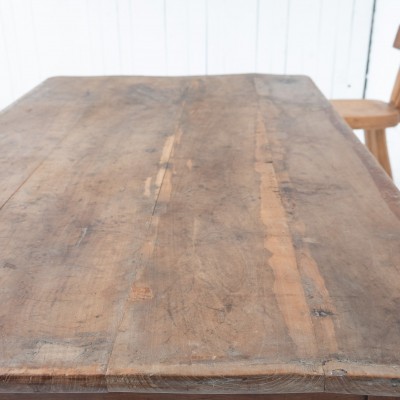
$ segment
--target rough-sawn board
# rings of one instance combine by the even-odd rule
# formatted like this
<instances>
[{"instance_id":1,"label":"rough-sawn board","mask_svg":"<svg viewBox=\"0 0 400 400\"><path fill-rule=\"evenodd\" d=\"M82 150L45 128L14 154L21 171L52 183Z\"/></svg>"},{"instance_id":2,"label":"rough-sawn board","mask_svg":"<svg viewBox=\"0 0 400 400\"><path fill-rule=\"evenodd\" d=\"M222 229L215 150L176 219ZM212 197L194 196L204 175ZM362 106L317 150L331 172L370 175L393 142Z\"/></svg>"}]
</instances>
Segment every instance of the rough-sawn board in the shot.
<instances>
[{"instance_id":1,"label":"rough-sawn board","mask_svg":"<svg viewBox=\"0 0 400 400\"><path fill-rule=\"evenodd\" d=\"M51 78L0 115L0 392L72 392L257 393L294 393L323 392L380 395L400 395L400 193L308 78L259 75L176 78L103 77L99 78Z\"/></svg>"}]
</instances>

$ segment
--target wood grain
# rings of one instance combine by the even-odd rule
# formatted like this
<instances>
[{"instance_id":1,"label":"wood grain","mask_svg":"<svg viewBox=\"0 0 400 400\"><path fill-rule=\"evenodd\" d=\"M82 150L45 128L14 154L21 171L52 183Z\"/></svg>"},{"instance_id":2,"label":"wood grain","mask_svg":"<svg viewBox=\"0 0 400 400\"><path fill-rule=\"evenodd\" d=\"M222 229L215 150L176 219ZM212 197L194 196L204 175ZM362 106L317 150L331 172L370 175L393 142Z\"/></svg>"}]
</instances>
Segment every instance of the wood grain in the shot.
<instances>
[{"instance_id":1,"label":"wood grain","mask_svg":"<svg viewBox=\"0 0 400 400\"><path fill-rule=\"evenodd\" d=\"M334 100L330 101L336 110L353 129L363 129L365 132L365 144L378 161L389 176L392 176L390 161L387 148L386 139L386 128L396 126L400 121L400 68L399 70L394 85L389 103L376 100L366 99L354 99ZM393 46L399 48L400 26Z\"/></svg>"},{"instance_id":2,"label":"wood grain","mask_svg":"<svg viewBox=\"0 0 400 400\"><path fill-rule=\"evenodd\" d=\"M1 211L0 237L1 257L1 356L0 361L1 389L6 391L15 385L19 390L34 390L37 385L56 392L65 386L70 390L106 390L104 375L127 293L138 267L137 254L144 242L142 233L148 229L148 223L154 208L154 197L158 192L157 182L152 183L153 198L143 195L145 181L149 175L162 174L163 151L175 126L175 116L179 114L181 93L175 84L164 88L170 103L166 105L161 93L157 93L157 97L140 82L123 79L86 79L78 83L74 80L60 78L46 83L48 94L39 97L41 103L56 103L59 96L68 100L70 114L84 114L79 123L70 128L68 134L40 164L30 178L13 196ZM82 108L81 102L73 102L73 94L80 90L92 93L91 107ZM54 125L48 128L47 120L58 119L57 112L48 111L43 117L40 106L36 119L42 122L42 129L58 129ZM11 152L3 151L4 156L23 165L23 159L16 158L17 146L11 142ZM25 120L26 146L35 146L30 140L30 118ZM148 121L144 128L135 122L139 114ZM150 120L149 115L163 111L164 118ZM11 185L14 178L12 174L1 183Z\"/></svg>"},{"instance_id":3,"label":"wood grain","mask_svg":"<svg viewBox=\"0 0 400 400\"><path fill-rule=\"evenodd\" d=\"M389 157L387 146L386 135L386 131L382 129L378 130L366 130L364 134L365 134L365 143L368 148L378 161L390 177L392 177L392 175Z\"/></svg>"},{"instance_id":4,"label":"wood grain","mask_svg":"<svg viewBox=\"0 0 400 400\"><path fill-rule=\"evenodd\" d=\"M145 394L123 393L102 393L92 394L88 393L82 394L73 393L73 394L60 393L48 394L39 393L41 394L0 394L0 400L367 400L366 396L348 395L321 393L293 394L288 394L266 395L262 394L244 395L198 395L176 394ZM372 397L373 400L397 400L400 398L390 397Z\"/></svg>"},{"instance_id":5,"label":"wood grain","mask_svg":"<svg viewBox=\"0 0 400 400\"><path fill-rule=\"evenodd\" d=\"M19 103L0 117L11 121L0 125L0 137L11 137L2 151L3 161L22 165L16 173L2 176L1 186L12 188L0 213L0 334L0 390L4 392L115 392L170 393L211 395L333 392L360 395L398 395L400 391L399 279L400 239L400 193L308 78L259 75L182 78L142 78L136 77L54 78L24 100L41 111L24 120L25 110ZM58 137L53 148L44 141L37 150L29 139L31 128L37 136L41 125L45 135ZM12 140L16 125L23 138L21 149ZM32 154L29 166L23 168L23 153ZM89 99L73 102L73 98L89 92ZM59 101L67 107L60 116Z\"/></svg>"},{"instance_id":6,"label":"wood grain","mask_svg":"<svg viewBox=\"0 0 400 400\"><path fill-rule=\"evenodd\" d=\"M394 94L391 103L387 103L376 100L362 99L358 100L354 99L332 100L331 103L338 112L353 129L362 129L366 130L383 129L395 126L400 122L400 115L399 111L396 107L396 98Z\"/></svg>"},{"instance_id":7,"label":"wood grain","mask_svg":"<svg viewBox=\"0 0 400 400\"><path fill-rule=\"evenodd\" d=\"M75 128L84 120L85 116L97 102L93 92L100 82L93 80L83 88L78 81L70 81L70 91L65 91L65 86L57 79L49 79L16 102L9 108L1 112L0 161L0 207L4 206L7 201L30 176L41 163L68 134L70 130Z\"/></svg>"}]
</instances>

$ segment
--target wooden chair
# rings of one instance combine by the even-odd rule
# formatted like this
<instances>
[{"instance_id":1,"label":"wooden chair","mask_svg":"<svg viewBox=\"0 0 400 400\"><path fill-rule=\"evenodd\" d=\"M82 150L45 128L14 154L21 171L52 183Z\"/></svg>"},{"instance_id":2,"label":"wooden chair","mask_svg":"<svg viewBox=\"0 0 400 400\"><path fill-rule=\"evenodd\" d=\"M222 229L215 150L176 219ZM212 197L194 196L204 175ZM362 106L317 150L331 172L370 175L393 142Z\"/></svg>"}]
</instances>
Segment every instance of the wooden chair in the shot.
<instances>
[{"instance_id":1,"label":"wooden chair","mask_svg":"<svg viewBox=\"0 0 400 400\"><path fill-rule=\"evenodd\" d=\"M377 159L389 176L392 176L386 141L386 128L396 126L400 121L400 67L399 69L389 104L376 100L369 100L365 99L359 100L332 100L333 106L353 129L363 129L365 133L365 141L367 146L371 152ZM400 25L393 46L400 50Z\"/></svg>"}]
</instances>

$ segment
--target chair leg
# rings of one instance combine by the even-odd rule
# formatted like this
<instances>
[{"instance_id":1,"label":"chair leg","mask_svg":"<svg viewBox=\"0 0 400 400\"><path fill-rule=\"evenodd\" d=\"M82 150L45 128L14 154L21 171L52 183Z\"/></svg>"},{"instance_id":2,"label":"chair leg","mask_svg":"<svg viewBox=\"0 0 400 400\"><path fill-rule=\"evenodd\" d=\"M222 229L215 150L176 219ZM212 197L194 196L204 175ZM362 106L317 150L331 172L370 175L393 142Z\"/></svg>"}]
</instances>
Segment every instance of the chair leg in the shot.
<instances>
[{"instance_id":1,"label":"chair leg","mask_svg":"<svg viewBox=\"0 0 400 400\"><path fill-rule=\"evenodd\" d=\"M388 153L386 139L386 134L384 129L377 129L375 130L365 130L365 139L366 145L370 151L375 157L390 177L392 177L391 168Z\"/></svg>"}]
</instances>

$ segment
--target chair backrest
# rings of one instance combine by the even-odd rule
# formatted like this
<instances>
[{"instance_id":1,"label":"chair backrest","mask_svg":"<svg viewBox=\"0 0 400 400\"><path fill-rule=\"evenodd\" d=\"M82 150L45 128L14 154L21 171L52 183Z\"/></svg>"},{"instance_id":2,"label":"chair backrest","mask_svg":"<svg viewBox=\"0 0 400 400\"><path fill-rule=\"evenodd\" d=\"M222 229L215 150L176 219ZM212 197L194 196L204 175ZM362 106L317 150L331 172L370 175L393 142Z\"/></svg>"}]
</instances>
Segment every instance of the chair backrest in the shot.
<instances>
[{"instance_id":1,"label":"chair backrest","mask_svg":"<svg viewBox=\"0 0 400 400\"><path fill-rule=\"evenodd\" d=\"M393 105L400 111L400 68L399 68L393 90L391 96L390 103ZM398 49L400 49L400 26L399 26L395 40L393 46Z\"/></svg>"}]
</instances>

